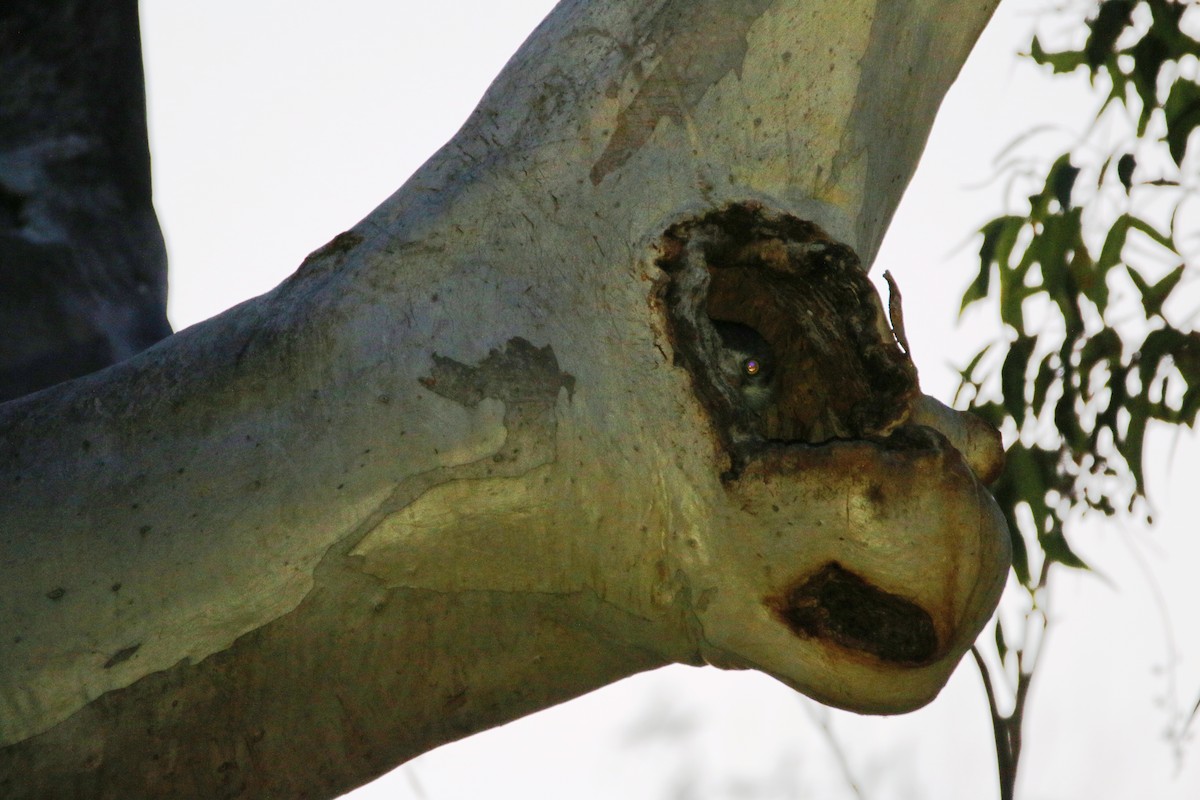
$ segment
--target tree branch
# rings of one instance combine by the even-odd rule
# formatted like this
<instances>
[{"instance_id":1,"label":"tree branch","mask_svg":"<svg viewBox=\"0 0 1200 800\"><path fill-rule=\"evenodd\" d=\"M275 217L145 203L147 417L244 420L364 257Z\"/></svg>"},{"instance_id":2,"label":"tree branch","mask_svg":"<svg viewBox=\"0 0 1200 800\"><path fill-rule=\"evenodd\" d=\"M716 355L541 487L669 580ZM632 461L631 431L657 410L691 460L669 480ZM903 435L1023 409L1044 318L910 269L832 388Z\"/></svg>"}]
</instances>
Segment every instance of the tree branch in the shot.
<instances>
[{"instance_id":1,"label":"tree branch","mask_svg":"<svg viewBox=\"0 0 1200 800\"><path fill-rule=\"evenodd\" d=\"M106 371L0 407L0 627L14 638L0 653L0 792L6 796L333 796L439 744L669 661L760 668L819 700L862 711L903 711L932 699L992 612L1009 564L1003 518L975 476L1000 454L967 438L971 424L905 426L920 401L873 295L862 291L861 257L869 262L917 159L938 104L991 10L990 3L860 2L815 15L809 2L579 2L563 2L516 54L462 130L380 209L315 253L280 287ZM728 313L767 309L769 345L796 352L804 329L784 312L812 296L807 281L830 280L852 302L811 322L823 342L858 342L871 365L892 365L894 414L863 420L802 403L810 361L786 358L768 417L781 430L797 431L799 418L861 433L854 441L760 441L735 393L712 390L722 375L707 305L719 277ZM839 376L870 395L874 371L835 364ZM686 247L666 232L693 231Z\"/></svg>"},{"instance_id":2,"label":"tree branch","mask_svg":"<svg viewBox=\"0 0 1200 800\"><path fill-rule=\"evenodd\" d=\"M0 177L0 332L0 402L102 368L139 352L172 332L166 317L166 253L152 203L137 0L97 3L66 0L6 0L0 10Z\"/></svg>"}]
</instances>

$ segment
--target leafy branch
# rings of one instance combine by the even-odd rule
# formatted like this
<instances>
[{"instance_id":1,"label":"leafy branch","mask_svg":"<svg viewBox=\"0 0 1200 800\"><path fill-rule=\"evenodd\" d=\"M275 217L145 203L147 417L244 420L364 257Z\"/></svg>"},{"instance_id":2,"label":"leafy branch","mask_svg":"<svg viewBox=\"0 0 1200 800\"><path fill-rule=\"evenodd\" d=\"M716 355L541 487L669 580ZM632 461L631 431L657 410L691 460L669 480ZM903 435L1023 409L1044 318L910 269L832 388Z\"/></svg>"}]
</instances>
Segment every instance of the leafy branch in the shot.
<instances>
[{"instance_id":1,"label":"leafy branch","mask_svg":"<svg viewBox=\"0 0 1200 800\"><path fill-rule=\"evenodd\" d=\"M1014 576L1026 594L1025 632L1016 645L1008 641L999 620L994 629L999 668L989 666L978 648L974 651L988 697L995 735L1002 799L1010 800L1019 764L1023 711L1046 621L1043 597L1052 567L1087 568L1068 542L1067 529L1083 514L1118 515L1147 507L1143 449L1150 425L1194 426L1200 407L1200 335L1181 326L1174 313L1191 275L1175 229L1189 192L1184 177L1196 157L1192 134L1200 125L1200 85L1184 66L1200 57L1200 42L1183 32L1183 19L1197 7L1169 0L1104 0L1086 22L1087 38L1078 48L1048 52L1036 36L1027 55L1056 74L1086 70L1093 86L1109 86L1091 130L1113 115L1127 128L1122 146L1105 149L1090 136L1054 159L1028 195L1024 210L990 219L981 229L979 271L963 295L961 311L986 308L999 316L1004 334L981 348L961 372L958 400L1000 428L1011 442L1006 469L992 490L1008 520L1014 552ZM1009 714L1001 711L996 689L1003 680L1015 698Z\"/></svg>"}]
</instances>

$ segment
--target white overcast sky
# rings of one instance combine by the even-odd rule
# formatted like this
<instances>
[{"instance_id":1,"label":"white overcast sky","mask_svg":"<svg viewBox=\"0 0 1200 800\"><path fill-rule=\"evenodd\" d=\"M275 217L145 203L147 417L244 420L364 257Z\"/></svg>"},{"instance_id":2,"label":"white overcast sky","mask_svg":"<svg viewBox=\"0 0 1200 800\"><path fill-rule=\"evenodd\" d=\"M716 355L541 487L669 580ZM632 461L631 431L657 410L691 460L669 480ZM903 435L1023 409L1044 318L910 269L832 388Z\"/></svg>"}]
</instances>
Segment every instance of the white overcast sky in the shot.
<instances>
[{"instance_id":1,"label":"white overcast sky","mask_svg":"<svg viewBox=\"0 0 1200 800\"><path fill-rule=\"evenodd\" d=\"M297 267L303 257L361 218L392 192L459 127L498 70L552 6L551 0L450 0L441 3L370 0L211 0L202 4L142 0L156 201L171 258L171 319L180 329L271 288ZM720 799L847 798L945 800L996 798L990 727L977 674L968 659L933 705L909 716L881 719L828 711L761 675L675 667L651 673L425 755L351 795L354 800L427 798ZM1134 524L1089 524L1068 534L1101 576L1060 573L1051 588L1052 630L1030 704L1020 799L1081 798L1200 799L1200 720L1179 753L1163 737L1175 714L1189 710L1200 692L1199 492L1200 440L1157 436L1152 443L1149 475L1158 526L1149 533ZM944 106L920 167L872 273L892 270L904 291L908 332L926 391L949 401L955 372L988 331L956 325L957 298L975 270L972 231L999 208L1000 188L989 182L996 155L1022 131L1048 124L1047 147L1064 146L1086 123L1095 107L1082 81L1049 81L1011 55L1029 39L1031 0L1005 0ZM830 745L840 743L857 795Z\"/></svg>"}]
</instances>

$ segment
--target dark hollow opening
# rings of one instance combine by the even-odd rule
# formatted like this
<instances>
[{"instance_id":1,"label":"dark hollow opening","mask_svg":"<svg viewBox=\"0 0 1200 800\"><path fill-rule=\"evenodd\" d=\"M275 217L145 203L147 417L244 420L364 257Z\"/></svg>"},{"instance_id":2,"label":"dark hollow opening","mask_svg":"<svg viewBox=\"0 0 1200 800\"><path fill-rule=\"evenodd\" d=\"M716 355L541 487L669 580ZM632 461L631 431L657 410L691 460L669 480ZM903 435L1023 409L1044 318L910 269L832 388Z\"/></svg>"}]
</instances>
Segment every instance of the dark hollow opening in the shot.
<instances>
[{"instance_id":1,"label":"dark hollow opening","mask_svg":"<svg viewBox=\"0 0 1200 800\"><path fill-rule=\"evenodd\" d=\"M667 329L678 365L690 371L694 387L732 458L735 477L740 459L768 442L822 443L833 439L863 439L889 430L905 413L918 388L913 364L886 331L874 289L853 251L825 234L817 225L788 215L769 213L757 203L738 203L671 226L659 241L657 265L665 272L657 294L666 311Z\"/></svg>"},{"instance_id":2,"label":"dark hollow opening","mask_svg":"<svg viewBox=\"0 0 1200 800\"><path fill-rule=\"evenodd\" d=\"M883 591L832 561L781 597L769 599L766 604L796 633L805 637L827 639L844 647L869 653L884 661L907 665L928 663L937 656L938 640L931 617L924 609L901 597Z\"/></svg>"}]
</instances>

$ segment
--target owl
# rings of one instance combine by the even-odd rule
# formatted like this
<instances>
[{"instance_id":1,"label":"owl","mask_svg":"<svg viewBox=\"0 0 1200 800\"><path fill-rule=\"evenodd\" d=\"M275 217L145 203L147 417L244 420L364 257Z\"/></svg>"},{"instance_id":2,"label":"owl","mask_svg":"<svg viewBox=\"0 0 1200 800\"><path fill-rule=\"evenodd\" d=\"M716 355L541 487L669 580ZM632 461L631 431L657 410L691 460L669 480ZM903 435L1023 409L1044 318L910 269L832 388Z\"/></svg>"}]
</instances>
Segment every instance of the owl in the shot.
<instances>
[{"instance_id":1,"label":"owl","mask_svg":"<svg viewBox=\"0 0 1200 800\"><path fill-rule=\"evenodd\" d=\"M723 378L740 396L745 408L756 413L762 412L770 403L773 397L773 380L774 364L770 345L760 334L751 327L738 323L714 320L713 325L721 340L722 347L718 354L718 367Z\"/></svg>"}]
</instances>

